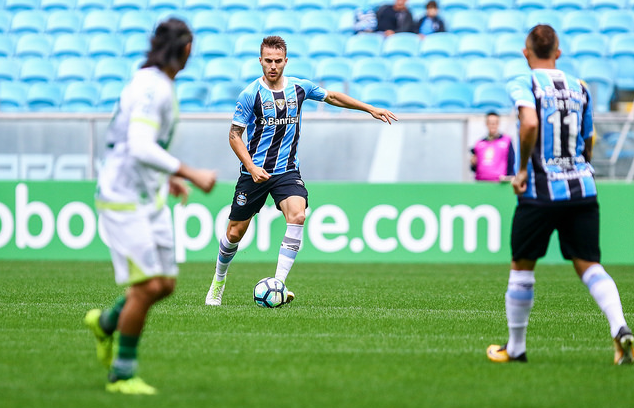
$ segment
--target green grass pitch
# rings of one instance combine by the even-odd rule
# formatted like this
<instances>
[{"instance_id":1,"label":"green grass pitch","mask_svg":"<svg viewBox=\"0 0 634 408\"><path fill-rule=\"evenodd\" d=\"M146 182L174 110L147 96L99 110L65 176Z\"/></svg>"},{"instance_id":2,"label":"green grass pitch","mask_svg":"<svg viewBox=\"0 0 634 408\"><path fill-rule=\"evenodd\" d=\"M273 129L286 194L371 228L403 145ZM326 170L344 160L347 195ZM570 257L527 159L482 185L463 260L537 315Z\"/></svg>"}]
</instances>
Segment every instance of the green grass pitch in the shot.
<instances>
[{"instance_id":1,"label":"green grass pitch","mask_svg":"<svg viewBox=\"0 0 634 408\"><path fill-rule=\"evenodd\" d=\"M175 295L153 308L140 347L140 376L159 389L159 396L113 396L104 391L106 373L96 359L92 337L82 324L83 315L89 308L109 306L121 291L115 286L110 263L77 262L0 262L0 406L7 408L188 407L514 407L609 407L630 405L634 396L634 367L612 366L613 352L607 322L570 265L537 266L536 302L529 325L528 364L495 365L486 359L485 350L490 343L505 341L507 334L503 300L508 274L508 265L460 265L316 264L296 263L287 283L298 299L291 305L271 310L256 307L251 296L252 287L260 278L274 274L274 264L233 263L221 308L204 307L204 298L211 280L212 264L183 264ZM634 326L634 266L607 266L619 287L627 319Z\"/></svg>"}]
</instances>

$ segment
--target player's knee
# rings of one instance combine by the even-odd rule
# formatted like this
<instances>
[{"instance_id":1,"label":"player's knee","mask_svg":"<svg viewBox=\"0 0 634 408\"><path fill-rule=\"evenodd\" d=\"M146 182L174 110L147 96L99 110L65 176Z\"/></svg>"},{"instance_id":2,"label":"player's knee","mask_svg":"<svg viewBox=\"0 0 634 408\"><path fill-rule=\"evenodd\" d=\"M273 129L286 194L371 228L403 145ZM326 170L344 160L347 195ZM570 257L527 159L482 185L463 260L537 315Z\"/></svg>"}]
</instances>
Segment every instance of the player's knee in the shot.
<instances>
[{"instance_id":1,"label":"player's knee","mask_svg":"<svg viewBox=\"0 0 634 408\"><path fill-rule=\"evenodd\" d=\"M294 214L288 217L287 222L287 223L292 224L303 225L305 222L305 217L306 219L305 213L297 213L299 214Z\"/></svg>"},{"instance_id":2,"label":"player's knee","mask_svg":"<svg viewBox=\"0 0 634 408\"><path fill-rule=\"evenodd\" d=\"M168 279L160 277L149 279L143 287L143 293L147 298L150 302L155 302L165 297L170 295L174 291L175 285L175 279Z\"/></svg>"}]
</instances>

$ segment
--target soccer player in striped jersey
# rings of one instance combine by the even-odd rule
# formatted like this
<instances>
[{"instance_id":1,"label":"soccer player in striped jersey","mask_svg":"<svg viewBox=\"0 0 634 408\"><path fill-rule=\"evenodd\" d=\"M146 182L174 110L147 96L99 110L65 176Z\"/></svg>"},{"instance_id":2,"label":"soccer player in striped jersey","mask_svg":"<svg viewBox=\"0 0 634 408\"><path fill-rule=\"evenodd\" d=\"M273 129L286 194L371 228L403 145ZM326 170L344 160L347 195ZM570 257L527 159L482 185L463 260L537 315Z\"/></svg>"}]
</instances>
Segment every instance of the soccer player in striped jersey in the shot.
<instances>
[{"instance_id":1,"label":"soccer player in striped jersey","mask_svg":"<svg viewBox=\"0 0 634 408\"><path fill-rule=\"evenodd\" d=\"M512 184L518 199L513 221L511 236L512 261L505 301L509 333L508 341L505 346L491 345L487 350L487 357L494 362L526 361L526 332L534 295L534 270L537 260L545 255L551 234L557 229L563 257L572 261L575 270L608 320L615 349L614 364L632 363L632 345L634 338L625 321L618 290L613 280L600 263L599 232L599 213L593 167L590 163L592 151L592 108L590 94L580 80L555 68L556 60L560 54L557 35L551 26L539 24L528 33L524 54L532 71L530 75L513 80L508 84L507 89L518 110L519 130L518 168Z\"/></svg>"},{"instance_id":2,"label":"soccer player in striped jersey","mask_svg":"<svg viewBox=\"0 0 634 408\"><path fill-rule=\"evenodd\" d=\"M174 253L174 236L170 210L165 204L168 193L187 199L188 189L182 179L188 179L197 187L206 192L212 191L216 178L214 171L189 167L166 151L172 138L178 118L178 103L173 82L175 76L185 65L191 51L192 35L186 24L178 19L170 19L159 24L151 41L151 47L145 63L122 92L116 113L110 125L106 136L108 147L104 163L99 175L96 203L109 245L117 284L129 286L125 295L120 297L111 308L106 310L91 309L83 320L97 338L97 357L109 370L106 391L127 394L156 394L156 389L137 377L137 348L148 311L153 305L173 292L178 271ZM113 333L118 332L118 347L113 347ZM113 348L117 348L117 354L113 357Z\"/></svg>"},{"instance_id":3,"label":"soccer player in striped jersey","mask_svg":"<svg viewBox=\"0 0 634 408\"><path fill-rule=\"evenodd\" d=\"M285 282L301 244L305 218L305 210L308 205L308 193L300 174L297 154L300 135L302 105L308 99L323 101L335 106L365 111L376 119L389 123L398 118L391 112L359 101L340 92L328 91L307 80L283 76L287 59L287 48L284 40L277 36L263 38L260 51L260 61L263 71L263 76L251 83L238 97L229 136L230 145L241 162L241 174L237 183L226 233L220 239L215 275L205 300L206 305L217 306L221 305L228 267L254 215L260 211L270 193L273 198L277 208L283 212L287 227L279 252L275 277ZM247 135L246 146L241 137L246 129ZM289 292L289 301L294 300L294 292Z\"/></svg>"}]
</instances>

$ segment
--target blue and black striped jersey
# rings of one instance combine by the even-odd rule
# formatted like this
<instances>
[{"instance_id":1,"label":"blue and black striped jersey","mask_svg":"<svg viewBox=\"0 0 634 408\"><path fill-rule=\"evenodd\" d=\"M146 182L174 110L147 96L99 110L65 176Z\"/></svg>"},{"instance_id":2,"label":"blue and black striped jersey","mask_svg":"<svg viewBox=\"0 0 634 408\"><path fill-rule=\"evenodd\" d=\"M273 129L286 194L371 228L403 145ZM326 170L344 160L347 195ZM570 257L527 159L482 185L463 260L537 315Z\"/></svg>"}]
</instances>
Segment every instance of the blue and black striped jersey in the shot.
<instances>
[{"instance_id":1,"label":"blue and black striped jersey","mask_svg":"<svg viewBox=\"0 0 634 408\"><path fill-rule=\"evenodd\" d=\"M594 177L594 169L584 156L585 142L591 143L593 125L592 118L591 97L585 86L578 79L559 70L551 69L534 69L531 75L519 77L508 83L507 90L516 107L524 106L536 109L539 121L538 137L528 164L528 173L527 190L520 199L554 203L595 198L597 193ZM519 164L519 148L516 157L516 171Z\"/></svg>"},{"instance_id":2,"label":"blue and black striped jersey","mask_svg":"<svg viewBox=\"0 0 634 408\"><path fill-rule=\"evenodd\" d=\"M323 101L327 95L327 91L309 81L291 77L284 77L284 89L279 91L270 90L261 78L253 82L239 95L232 123L247 128L247 142L246 146L255 165L264 168L268 173L273 175L299 169L299 162L297 154L301 123L301 110L303 102L307 99ZM241 171L248 174L245 167L241 164Z\"/></svg>"}]
</instances>

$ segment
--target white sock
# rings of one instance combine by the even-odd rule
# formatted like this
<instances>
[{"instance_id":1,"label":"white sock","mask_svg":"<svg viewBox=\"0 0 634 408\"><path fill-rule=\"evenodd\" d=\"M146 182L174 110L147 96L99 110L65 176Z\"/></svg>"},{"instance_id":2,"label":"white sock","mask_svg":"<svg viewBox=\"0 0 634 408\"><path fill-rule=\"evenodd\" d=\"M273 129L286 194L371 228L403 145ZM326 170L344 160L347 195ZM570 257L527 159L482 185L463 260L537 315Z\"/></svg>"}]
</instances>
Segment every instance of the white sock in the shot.
<instances>
[{"instance_id":1,"label":"white sock","mask_svg":"<svg viewBox=\"0 0 634 408\"><path fill-rule=\"evenodd\" d=\"M222 281L226 278L227 271L230 264L237 251L239 243L230 243L225 234L221 238L219 246L219 251L216 266L215 276L215 280L219 282Z\"/></svg>"},{"instance_id":2,"label":"white sock","mask_svg":"<svg viewBox=\"0 0 634 408\"><path fill-rule=\"evenodd\" d=\"M607 318L609 323L612 337L616 337L620 328L626 325L618 290L616 285L611 277L600 264L594 264L585 271L582 276L582 281L588 288L591 295L594 299Z\"/></svg>"},{"instance_id":3,"label":"white sock","mask_svg":"<svg viewBox=\"0 0 634 408\"><path fill-rule=\"evenodd\" d=\"M284 283L294 262L300 247L303 233L304 225L292 224L287 224L287 229L279 251L278 261L276 270L275 277Z\"/></svg>"},{"instance_id":4,"label":"white sock","mask_svg":"<svg viewBox=\"0 0 634 408\"><path fill-rule=\"evenodd\" d=\"M507 345L507 352L510 357L517 357L526 351L526 335L529 317L533 305L535 280L534 275L534 271L525 270L519 271L511 269L510 273L508 287L505 297L506 312L509 331L509 339Z\"/></svg>"}]
</instances>

